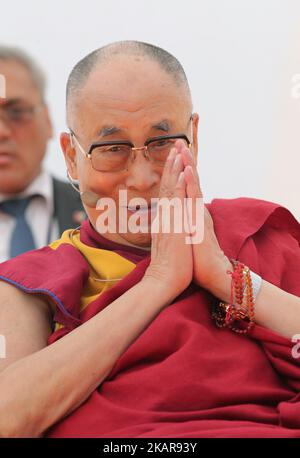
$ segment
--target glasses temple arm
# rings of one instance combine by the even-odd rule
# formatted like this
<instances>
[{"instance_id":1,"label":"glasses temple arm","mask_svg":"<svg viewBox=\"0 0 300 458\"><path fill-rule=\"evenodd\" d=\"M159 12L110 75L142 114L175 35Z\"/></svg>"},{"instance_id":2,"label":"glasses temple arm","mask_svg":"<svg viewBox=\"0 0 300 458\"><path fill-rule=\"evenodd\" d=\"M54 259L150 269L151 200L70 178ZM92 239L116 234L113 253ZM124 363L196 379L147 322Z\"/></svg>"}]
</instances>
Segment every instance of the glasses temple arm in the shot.
<instances>
[{"instance_id":1,"label":"glasses temple arm","mask_svg":"<svg viewBox=\"0 0 300 458\"><path fill-rule=\"evenodd\" d=\"M73 149L74 147L75 149L74 140L75 140L79 149L81 152L85 157L89 157L89 155L83 148L79 142L74 132L70 129L69 130L70 143Z\"/></svg>"}]
</instances>

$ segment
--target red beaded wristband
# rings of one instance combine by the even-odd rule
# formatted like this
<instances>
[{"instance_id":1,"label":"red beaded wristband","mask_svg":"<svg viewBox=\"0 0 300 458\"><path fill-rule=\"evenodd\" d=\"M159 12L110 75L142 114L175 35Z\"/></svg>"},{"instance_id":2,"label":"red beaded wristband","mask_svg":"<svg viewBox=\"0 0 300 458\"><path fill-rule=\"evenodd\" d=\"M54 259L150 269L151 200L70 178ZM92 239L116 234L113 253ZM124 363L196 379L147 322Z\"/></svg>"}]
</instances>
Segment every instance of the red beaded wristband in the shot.
<instances>
[{"instance_id":1,"label":"red beaded wristband","mask_svg":"<svg viewBox=\"0 0 300 458\"><path fill-rule=\"evenodd\" d=\"M232 259L229 259L233 267L233 272L228 270L227 273L232 276L230 301L229 304L222 302L213 307L212 317L218 327L228 327L233 331L242 334L246 334L254 326L254 308L253 289L250 269L242 263Z\"/></svg>"}]
</instances>

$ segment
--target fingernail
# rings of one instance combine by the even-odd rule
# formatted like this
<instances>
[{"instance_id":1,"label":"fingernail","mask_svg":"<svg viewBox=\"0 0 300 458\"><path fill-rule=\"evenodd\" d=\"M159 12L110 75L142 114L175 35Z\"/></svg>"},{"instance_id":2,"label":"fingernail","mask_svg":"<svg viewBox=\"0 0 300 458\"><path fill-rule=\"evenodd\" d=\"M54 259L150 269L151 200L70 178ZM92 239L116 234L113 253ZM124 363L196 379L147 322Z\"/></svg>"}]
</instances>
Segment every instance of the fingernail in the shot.
<instances>
[{"instance_id":1,"label":"fingernail","mask_svg":"<svg viewBox=\"0 0 300 458\"><path fill-rule=\"evenodd\" d=\"M172 158L174 155L175 148L171 148L171 150L170 150L167 158L168 160L172 159Z\"/></svg>"},{"instance_id":2,"label":"fingernail","mask_svg":"<svg viewBox=\"0 0 300 458\"><path fill-rule=\"evenodd\" d=\"M184 181L184 173L183 171L181 172L180 173L178 177L177 183L180 184L182 184Z\"/></svg>"},{"instance_id":3,"label":"fingernail","mask_svg":"<svg viewBox=\"0 0 300 458\"><path fill-rule=\"evenodd\" d=\"M179 155L177 155L174 162L174 167L177 167L179 163L181 160L181 156Z\"/></svg>"},{"instance_id":4,"label":"fingernail","mask_svg":"<svg viewBox=\"0 0 300 458\"><path fill-rule=\"evenodd\" d=\"M190 149L186 150L189 152L187 153L190 159L193 160L193 155Z\"/></svg>"},{"instance_id":5,"label":"fingernail","mask_svg":"<svg viewBox=\"0 0 300 458\"><path fill-rule=\"evenodd\" d=\"M191 172L194 178L195 175L193 169L191 165L187 165L187 169L188 167Z\"/></svg>"}]
</instances>

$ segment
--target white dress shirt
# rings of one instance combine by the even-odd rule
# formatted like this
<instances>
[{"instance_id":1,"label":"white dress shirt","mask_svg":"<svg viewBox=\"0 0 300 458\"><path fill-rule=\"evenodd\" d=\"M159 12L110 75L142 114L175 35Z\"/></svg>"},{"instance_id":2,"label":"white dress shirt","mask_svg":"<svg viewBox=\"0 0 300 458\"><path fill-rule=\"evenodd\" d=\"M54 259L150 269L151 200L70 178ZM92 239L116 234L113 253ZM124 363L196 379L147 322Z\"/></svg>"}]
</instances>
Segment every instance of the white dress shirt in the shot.
<instances>
[{"instance_id":1,"label":"white dress shirt","mask_svg":"<svg viewBox=\"0 0 300 458\"><path fill-rule=\"evenodd\" d=\"M41 196L33 199L29 204L25 213L25 218L31 229L36 246L36 248L40 248L48 244L52 241L57 239L59 235L58 221L53 218L54 213L53 180L47 171L43 170L35 179L22 193L15 195L8 195L0 194L0 202L15 198L21 198L36 194ZM0 208L0 262L6 261L9 257L10 242L10 238L15 226L15 218L1 211Z\"/></svg>"}]
</instances>

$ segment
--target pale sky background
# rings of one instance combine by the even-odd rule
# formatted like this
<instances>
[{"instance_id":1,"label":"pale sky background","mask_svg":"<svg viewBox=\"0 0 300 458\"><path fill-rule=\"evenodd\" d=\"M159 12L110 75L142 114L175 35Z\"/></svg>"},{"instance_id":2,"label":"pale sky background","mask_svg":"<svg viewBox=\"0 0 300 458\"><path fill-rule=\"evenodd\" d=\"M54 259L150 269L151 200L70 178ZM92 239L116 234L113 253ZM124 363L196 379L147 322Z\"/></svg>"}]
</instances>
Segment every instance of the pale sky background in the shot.
<instances>
[{"instance_id":1,"label":"pale sky background","mask_svg":"<svg viewBox=\"0 0 300 458\"><path fill-rule=\"evenodd\" d=\"M158 45L173 53L184 65L191 87L195 109L200 115L199 140L199 172L206 203L215 197L230 198L245 196L269 200L286 205L300 221L300 185L298 177L300 168L300 91L292 81L293 75L300 74L300 0L116 0L112 1L92 0L25 0L0 0L0 42L23 47L36 58L47 72L49 81L47 95L55 130L54 138L49 144L45 166L58 177L65 178L65 167L58 140L59 133L65 129L65 85L69 72L79 59L94 49L110 42L125 39L137 39Z\"/></svg>"}]
</instances>

